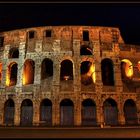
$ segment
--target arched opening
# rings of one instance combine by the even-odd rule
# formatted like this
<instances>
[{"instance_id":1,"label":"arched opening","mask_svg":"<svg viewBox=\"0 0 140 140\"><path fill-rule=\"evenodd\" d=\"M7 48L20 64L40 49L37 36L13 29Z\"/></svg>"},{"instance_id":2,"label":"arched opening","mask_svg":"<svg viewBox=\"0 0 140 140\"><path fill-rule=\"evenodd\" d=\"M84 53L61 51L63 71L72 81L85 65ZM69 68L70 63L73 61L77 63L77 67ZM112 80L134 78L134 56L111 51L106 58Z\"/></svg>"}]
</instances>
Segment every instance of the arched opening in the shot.
<instances>
[{"instance_id":1,"label":"arched opening","mask_svg":"<svg viewBox=\"0 0 140 140\"><path fill-rule=\"evenodd\" d=\"M124 113L126 125L134 125L138 124L137 110L135 102L131 99L129 99L125 101L124 108Z\"/></svg>"},{"instance_id":2,"label":"arched opening","mask_svg":"<svg viewBox=\"0 0 140 140\"><path fill-rule=\"evenodd\" d=\"M92 55L92 50L89 46L85 45L82 45L80 51L80 55Z\"/></svg>"},{"instance_id":3,"label":"arched opening","mask_svg":"<svg viewBox=\"0 0 140 140\"><path fill-rule=\"evenodd\" d=\"M14 48L16 47L12 48L9 50L9 58L19 58L19 52L18 48Z\"/></svg>"},{"instance_id":4,"label":"arched opening","mask_svg":"<svg viewBox=\"0 0 140 140\"><path fill-rule=\"evenodd\" d=\"M112 60L111 60L107 58L105 59L103 59L101 63L101 68L102 72L101 70L102 75L102 79L103 85L112 86L114 85L114 75L113 64Z\"/></svg>"},{"instance_id":5,"label":"arched opening","mask_svg":"<svg viewBox=\"0 0 140 140\"><path fill-rule=\"evenodd\" d=\"M74 124L74 106L73 102L69 99L63 99L60 104L60 124L64 126L73 126Z\"/></svg>"},{"instance_id":6,"label":"arched opening","mask_svg":"<svg viewBox=\"0 0 140 140\"><path fill-rule=\"evenodd\" d=\"M13 62L14 63L11 63L8 67L6 81L6 85L8 86L12 86L16 85L17 81L17 69L18 71L17 65L18 67L17 63Z\"/></svg>"},{"instance_id":7,"label":"arched opening","mask_svg":"<svg viewBox=\"0 0 140 140\"><path fill-rule=\"evenodd\" d=\"M95 65L94 65L89 61L85 61L81 63L81 83L85 85L88 85L92 83L95 83Z\"/></svg>"},{"instance_id":8,"label":"arched opening","mask_svg":"<svg viewBox=\"0 0 140 140\"><path fill-rule=\"evenodd\" d=\"M53 64L52 60L46 58L46 59L43 60L41 66L41 80L45 79L49 77L53 76Z\"/></svg>"},{"instance_id":9,"label":"arched opening","mask_svg":"<svg viewBox=\"0 0 140 140\"><path fill-rule=\"evenodd\" d=\"M15 105L13 100L11 99L9 99L5 102L4 107L4 124L9 125L14 125L14 119L15 109Z\"/></svg>"},{"instance_id":10,"label":"arched opening","mask_svg":"<svg viewBox=\"0 0 140 140\"><path fill-rule=\"evenodd\" d=\"M26 60L24 64L23 75L23 85L32 84L34 83L34 76L35 64L33 60L27 59L29 60Z\"/></svg>"},{"instance_id":11,"label":"arched opening","mask_svg":"<svg viewBox=\"0 0 140 140\"><path fill-rule=\"evenodd\" d=\"M94 102L90 99L85 99L82 103L82 113L81 111L82 115L81 113L82 117L82 125L88 125L89 126L96 125L96 106Z\"/></svg>"},{"instance_id":12,"label":"arched opening","mask_svg":"<svg viewBox=\"0 0 140 140\"><path fill-rule=\"evenodd\" d=\"M61 62L61 66L60 77L61 80L73 80L73 63L69 60L65 60Z\"/></svg>"},{"instance_id":13,"label":"arched opening","mask_svg":"<svg viewBox=\"0 0 140 140\"><path fill-rule=\"evenodd\" d=\"M40 117L41 125L52 125L52 103L49 99L45 99L41 102L40 107Z\"/></svg>"},{"instance_id":14,"label":"arched opening","mask_svg":"<svg viewBox=\"0 0 140 140\"><path fill-rule=\"evenodd\" d=\"M133 75L133 66L131 62L127 59L123 59L121 62L121 73L122 81L125 82L127 81L125 80L131 79L131 78Z\"/></svg>"},{"instance_id":15,"label":"arched opening","mask_svg":"<svg viewBox=\"0 0 140 140\"><path fill-rule=\"evenodd\" d=\"M22 126L28 126L32 125L33 119L33 104L31 100L30 99L26 99L22 101L21 108L21 113L20 120L21 118L20 122Z\"/></svg>"},{"instance_id":16,"label":"arched opening","mask_svg":"<svg viewBox=\"0 0 140 140\"><path fill-rule=\"evenodd\" d=\"M106 99L103 104L104 117L104 121L106 125L117 125L118 123L118 111L117 104L114 100L109 98L110 99Z\"/></svg>"}]
</instances>

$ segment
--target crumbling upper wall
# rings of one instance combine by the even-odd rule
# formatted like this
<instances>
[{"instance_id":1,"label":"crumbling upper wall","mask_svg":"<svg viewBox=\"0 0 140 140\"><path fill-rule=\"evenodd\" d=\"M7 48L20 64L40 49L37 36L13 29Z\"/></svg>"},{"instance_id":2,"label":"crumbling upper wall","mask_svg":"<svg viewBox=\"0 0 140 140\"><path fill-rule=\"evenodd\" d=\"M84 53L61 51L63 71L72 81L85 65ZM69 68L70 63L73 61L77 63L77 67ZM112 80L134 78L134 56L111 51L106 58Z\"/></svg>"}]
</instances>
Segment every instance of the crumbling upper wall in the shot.
<instances>
[{"instance_id":1,"label":"crumbling upper wall","mask_svg":"<svg viewBox=\"0 0 140 140\"><path fill-rule=\"evenodd\" d=\"M52 40L59 39L63 41L61 42L66 41L70 41L73 39L80 39L82 42L83 36L83 30L89 31L89 39L93 41L95 41L99 40L102 42L110 42L110 44L113 40L113 33L114 31L118 33L118 42L120 43L124 43L124 42L121 36L120 32L118 28L104 27L83 26L82 26L48 26L44 27L38 27L23 29L15 30L6 32L2 32L1 35L4 36L4 44L13 44L26 41L27 43L28 39L28 33L29 31L33 31L35 32L35 36L34 39L37 40L42 40L45 42L43 43L54 41ZM52 34L51 38L47 38L46 40L45 33L46 30L52 30Z\"/></svg>"}]
</instances>

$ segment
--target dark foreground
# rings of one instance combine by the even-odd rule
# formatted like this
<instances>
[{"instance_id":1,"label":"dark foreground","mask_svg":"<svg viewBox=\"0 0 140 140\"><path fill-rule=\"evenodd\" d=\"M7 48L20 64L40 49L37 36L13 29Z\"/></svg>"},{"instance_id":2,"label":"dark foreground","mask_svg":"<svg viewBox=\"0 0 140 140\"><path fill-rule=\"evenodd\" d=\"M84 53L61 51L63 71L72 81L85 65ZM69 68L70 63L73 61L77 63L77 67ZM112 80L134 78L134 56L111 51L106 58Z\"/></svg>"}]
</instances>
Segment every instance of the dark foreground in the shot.
<instances>
[{"instance_id":1,"label":"dark foreground","mask_svg":"<svg viewBox=\"0 0 140 140\"><path fill-rule=\"evenodd\" d=\"M140 127L128 127L122 128L118 127L102 128L84 127L78 128L54 128L36 127L0 127L0 138L140 138Z\"/></svg>"}]
</instances>

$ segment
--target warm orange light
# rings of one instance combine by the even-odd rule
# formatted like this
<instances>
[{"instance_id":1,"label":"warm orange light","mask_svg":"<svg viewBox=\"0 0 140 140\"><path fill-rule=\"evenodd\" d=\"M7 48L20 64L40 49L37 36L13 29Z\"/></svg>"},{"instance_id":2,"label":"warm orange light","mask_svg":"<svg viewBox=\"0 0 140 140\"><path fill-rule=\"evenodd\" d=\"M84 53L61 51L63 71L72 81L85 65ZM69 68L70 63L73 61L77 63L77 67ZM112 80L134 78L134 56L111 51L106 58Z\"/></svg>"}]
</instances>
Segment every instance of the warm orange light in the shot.
<instances>
[{"instance_id":1,"label":"warm orange light","mask_svg":"<svg viewBox=\"0 0 140 140\"><path fill-rule=\"evenodd\" d=\"M9 76L9 70L7 70L6 79L6 86L9 86L10 84L10 76L9 78L10 74Z\"/></svg>"},{"instance_id":2,"label":"warm orange light","mask_svg":"<svg viewBox=\"0 0 140 140\"><path fill-rule=\"evenodd\" d=\"M140 72L140 60L138 63L138 69Z\"/></svg>"},{"instance_id":3,"label":"warm orange light","mask_svg":"<svg viewBox=\"0 0 140 140\"><path fill-rule=\"evenodd\" d=\"M64 79L67 81L69 78L69 76L64 76Z\"/></svg>"},{"instance_id":4,"label":"warm orange light","mask_svg":"<svg viewBox=\"0 0 140 140\"><path fill-rule=\"evenodd\" d=\"M123 59L122 62L125 62L125 73L127 77L132 77L133 75L133 66L131 62L127 59Z\"/></svg>"},{"instance_id":5,"label":"warm orange light","mask_svg":"<svg viewBox=\"0 0 140 140\"><path fill-rule=\"evenodd\" d=\"M88 70L87 76L91 76L94 83L95 83L96 79L95 72L95 66L92 64L90 67L89 72Z\"/></svg>"}]
</instances>

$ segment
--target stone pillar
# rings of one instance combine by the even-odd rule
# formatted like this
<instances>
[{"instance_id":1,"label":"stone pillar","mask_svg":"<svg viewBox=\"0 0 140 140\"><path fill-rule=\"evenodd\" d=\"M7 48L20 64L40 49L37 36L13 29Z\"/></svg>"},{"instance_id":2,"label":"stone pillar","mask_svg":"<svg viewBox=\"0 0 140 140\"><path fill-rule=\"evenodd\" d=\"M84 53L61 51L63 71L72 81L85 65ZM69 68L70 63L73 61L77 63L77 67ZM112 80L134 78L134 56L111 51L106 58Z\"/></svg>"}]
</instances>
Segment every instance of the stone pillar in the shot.
<instances>
[{"instance_id":1,"label":"stone pillar","mask_svg":"<svg viewBox=\"0 0 140 140\"><path fill-rule=\"evenodd\" d=\"M21 111L20 109L21 105L20 103L16 103L15 106L15 111L14 120L14 124L15 126L19 126L20 124L20 117L21 113L20 115Z\"/></svg>"},{"instance_id":2,"label":"stone pillar","mask_svg":"<svg viewBox=\"0 0 140 140\"><path fill-rule=\"evenodd\" d=\"M102 120L103 120L101 117L102 113L103 115L102 111L102 107L98 101L95 103L97 104L96 107L96 115L97 119L96 117L97 125L98 126L100 126L102 124Z\"/></svg>"},{"instance_id":3,"label":"stone pillar","mask_svg":"<svg viewBox=\"0 0 140 140\"><path fill-rule=\"evenodd\" d=\"M95 85L95 91L99 93L100 95L102 91L102 82L101 67L101 56L100 45L98 41L97 41L92 43L94 45L93 49L94 47L94 52L95 66L95 78L96 76Z\"/></svg>"},{"instance_id":4,"label":"stone pillar","mask_svg":"<svg viewBox=\"0 0 140 140\"><path fill-rule=\"evenodd\" d=\"M7 70L8 66L7 65L7 59L3 59L2 64L2 77L1 84L1 88L5 88L6 84L6 80Z\"/></svg>"},{"instance_id":5,"label":"stone pillar","mask_svg":"<svg viewBox=\"0 0 140 140\"><path fill-rule=\"evenodd\" d=\"M25 50L25 42L20 42L19 47L19 60L20 60L18 64L18 70L17 77L16 92L22 92L23 78L23 74L24 64Z\"/></svg>"},{"instance_id":6,"label":"stone pillar","mask_svg":"<svg viewBox=\"0 0 140 140\"><path fill-rule=\"evenodd\" d=\"M2 125L3 127L4 123L4 106L5 100L3 101L4 96L1 95L0 100L1 100L0 113L0 125Z\"/></svg>"},{"instance_id":7,"label":"stone pillar","mask_svg":"<svg viewBox=\"0 0 140 140\"><path fill-rule=\"evenodd\" d=\"M8 62L8 56L10 45L5 45L4 48L4 53L2 63L2 74L1 87L4 88L5 88L6 84L6 78L7 74L8 64L9 60Z\"/></svg>"},{"instance_id":8,"label":"stone pillar","mask_svg":"<svg viewBox=\"0 0 140 140\"><path fill-rule=\"evenodd\" d=\"M54 101L54 103L52 107L52 113L53 111L52 118L52 125L55 126L59 126L60 124L60 104L58 98L54 97L56 98Z\"/></svg>"},{"instance_id":9,"label":"stone pillar","mask_svg":"<svg viewBox=\"0 0 140 140\"><path fill-rule=\"evenodd\" d=\"M81 126L82 123L81 120L82 122L81 117L81 99L79 98L77 98L76 102L75 100L74 113L74 125L77 126ZM80 96L80 93L79 94Z\"/></svg>"},{"instance_id":10,"label":"stone pillar","mask_svg":"<svg viewBox=\"0 0 140 140\"><path fill-rule=\"evenodd\" d=\"M116 90L117 93L121 93L123 90L123 86L121 76L121 61L119 57L120 50L119 45L118 43L113 43L112 45L113 51L115 55L114 64L114 78Z\"/></svg>"},{"instance_id":11,"label":"stone pillar","mask_svg":"<svg viewBox=\"0 0 140 140\"><path fill-rule=\"evenodd\" d=\"M34 83L35 85L39 85L41 82L41 63L39 57L37 61L36 59L35 65L34 78Z\"/></svg>"},{"instance_id":12,"label":"stone pillar","mask_svg":"<svg viewBox=\"0 0 140 140\"><path fill-rule=\"evenodd\" d=\"M40 109L39 111L40 107L40 105L36 100L33 104L33 124L34 126L38 126L39 124L39 119Z\"/></svg>"}]
</instances>

